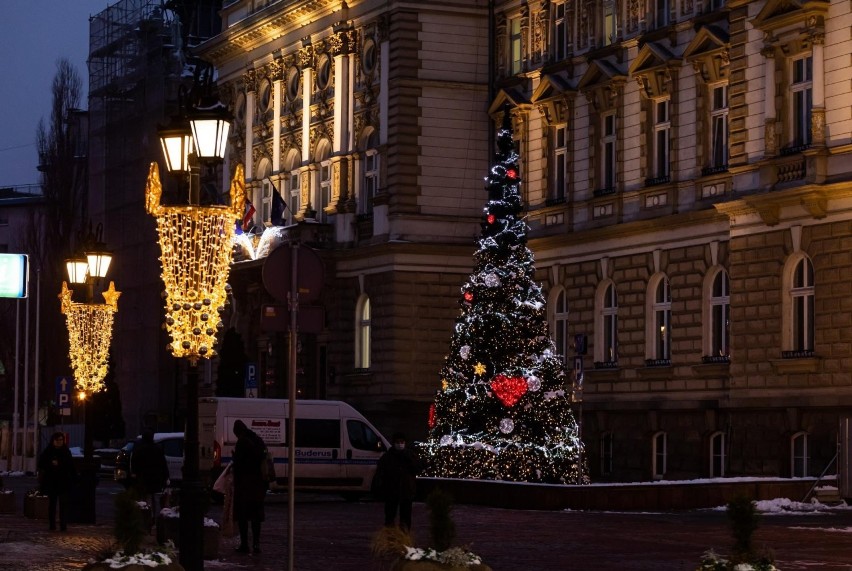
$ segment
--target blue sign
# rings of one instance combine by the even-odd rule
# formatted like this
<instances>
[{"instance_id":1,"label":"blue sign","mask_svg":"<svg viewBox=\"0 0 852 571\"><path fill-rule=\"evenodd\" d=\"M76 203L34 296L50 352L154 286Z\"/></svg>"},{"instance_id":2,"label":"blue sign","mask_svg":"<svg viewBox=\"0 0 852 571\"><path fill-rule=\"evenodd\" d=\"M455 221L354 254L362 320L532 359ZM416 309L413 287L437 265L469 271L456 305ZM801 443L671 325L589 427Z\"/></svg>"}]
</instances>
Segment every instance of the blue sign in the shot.
<instances>
[{"instance_id":1,"label":"blue sign","mask_svg":"<svg viewBox=\"0 0 852 571\"><path fill-rule=\"evenodd\" d=\"M70 377L56 377L56 400L58 411L61 416L70 416L71 412L71 397L74 386L74 380Z\"/></svg>"},{"instance_id":2,"label":"blue sign","mask_svg":"<svg viewBox=\"0 0 852 571\"><path fill-rule=\"evenodd\" d=\"M28 256L21 254L14 254L2 253L0 256L0 297L9 298L26 298L28 294Z\"/></svg>"},{"instance_id":3,"label":"blue sign","mask_svg":"<svg viewBox=\"0 0 852 571\"><path fill-rule=\"evenodd\" d=\"M257 374L257 367L256 363L247 363L245 370L245 389L257 389L258 385Z\"/></svg>"}]
</instances>

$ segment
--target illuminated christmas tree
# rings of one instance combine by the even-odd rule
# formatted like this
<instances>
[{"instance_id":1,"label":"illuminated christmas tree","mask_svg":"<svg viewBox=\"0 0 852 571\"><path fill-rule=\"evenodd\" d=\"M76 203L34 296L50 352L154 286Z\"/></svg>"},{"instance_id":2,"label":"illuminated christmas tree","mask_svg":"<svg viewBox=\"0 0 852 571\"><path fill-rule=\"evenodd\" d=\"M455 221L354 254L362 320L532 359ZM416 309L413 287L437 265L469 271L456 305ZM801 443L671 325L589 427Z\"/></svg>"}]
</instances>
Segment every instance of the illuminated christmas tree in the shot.
<instances>
[{"instance_id":1,"label":"illuminated christmas tree","mask_svg":"<svg viewBox=\"0 0 852 571\"><path fill-rule=\"evenodd\" d=\"M582 447L571 405L572 380L548 333L545 302L540 286L534 282L534 258L526 243L526 222L521 218L520 177L508 110L497 138L498 150L487 181L488 199L484 212L474 271L462 288L461 313L455 324L450 350L441 372L441 386L429 415L430 438L422 445L428 476L558 483L574 483L587 481L582 466Z\"/></svg>"}]
</instances>

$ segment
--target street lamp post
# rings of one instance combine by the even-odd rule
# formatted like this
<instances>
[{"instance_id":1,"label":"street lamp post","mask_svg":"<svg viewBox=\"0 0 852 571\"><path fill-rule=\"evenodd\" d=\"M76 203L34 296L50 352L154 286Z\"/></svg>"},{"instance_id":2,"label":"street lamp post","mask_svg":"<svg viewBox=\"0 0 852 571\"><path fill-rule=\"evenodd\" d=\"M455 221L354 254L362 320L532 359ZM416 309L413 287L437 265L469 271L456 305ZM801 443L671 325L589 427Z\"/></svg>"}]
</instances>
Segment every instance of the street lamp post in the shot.
<instances>
[{"instance_id":1,"label":"street lamp post","mask_svg":"<svg viewBox=\"0 0 852 571\"><path fill-rule=\"evenodd\" d=\"M223 160L229 127L224 105L192 106L170 129L161 129L160 137L168 170L188 183L188 204L160 205L162 189L157 162L151 164L146 187L146 209L157 221L165 299L166 328L172 340L167 348L174 356L187 358L185 451L180 506L180 564L189 571L203 570L203 491L199 469L198 402L198 380L197 363L199 358L210 358L215 355L216 334L223 326L218 316L224 309L230 288L226 283L232 257L232 241L235 219L241 216L245 201L245 184L242 166L237 166L230 188L231 205L200 205L200 182L198 174L201 162Z\"/></svg>"},{"instance_id":2,"label":"street lamp post","mask_svg":"<svg viewBox=\"0 0 852 571\"><path fill-rule=\"evenodd\" d=\"M90 230L83 243L83 254L65 262L70 284L86 285L86 301L82 303L72 301L72 292L64 281L59 296L69 335L69 355L74 374L76 390L84 406L84 413L88 418L88 406L84 403L94 393L104 389L103 380L107 374L114 316L120 294L111 281L108 289L102 293L105 303L94 303L94 285L106 276L112 257L102 241L102 225L98 224L95 234ZM86 419L84 435L84 453L86 460L91 460L92 454L91 437Z\"/></svg>"},{"instance_id":3,"label":"street lamp post","mask_svg":"<svg viewBox=\"0 0 852 571\"><path fill-rule=\"evenodd\" d=\"M69 355L74 375L79 401L83 407L84 423L84 462L81 466L80 492L74 496L81 507L80 520L94 523L95 513L94 507L96 478L96 470L92 461L92 437L90 427L90 396L104 388L103 381L107 373L114 315L117 311L117 301L120 295L111 281L107 290L102 292L105 303L94 303L94 285L105 277L112 257L101 240L103 226L99 224L95 233L90 230L83 244L83 255L66 261L69 280L73 284L86 285L86 300L82 303L72 301L72 292L64 281L59 296L69 335Z\"/></svg>"}]
</instances>

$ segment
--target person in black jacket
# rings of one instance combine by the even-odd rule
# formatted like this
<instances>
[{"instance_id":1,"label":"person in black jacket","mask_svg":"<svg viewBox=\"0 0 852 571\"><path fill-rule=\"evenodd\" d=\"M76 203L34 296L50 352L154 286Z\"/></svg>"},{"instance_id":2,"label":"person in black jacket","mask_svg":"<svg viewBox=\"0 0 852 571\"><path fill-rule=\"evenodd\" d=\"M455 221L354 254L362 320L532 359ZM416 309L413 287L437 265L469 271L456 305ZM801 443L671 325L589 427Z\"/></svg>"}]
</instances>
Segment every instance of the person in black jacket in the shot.
<instances>
[{"instance_id":1,"label":"person in black jacket","mask_svg":"<svg viewBox=\"0 0 852 571\"><path fill-rule=\"evenodd\" d=\"M232 466L234 481L234 516L237 521L240 537L240 544L235 551L248 554L248 533L249 521L251 526L254 553L261 553L260 543L261 523L265 519L264 504L268 483L263 477L261 465L265 460L266 447L261 437L247 427L243 421L237 420L234 424L233 431L237 439L233 454Z\"/></svg>"},{"instance_id":2,"label":"person in black jacket","mask_svg":"<svg viewBox=\"0 0 852 571\"><path fill-rule=\"evenodd\" d=\"M421 471L421 462L414 451L406 448L406 436L399 432L394 434L392 448L381 457L378 463L376 477L379 482L378 491L384 501L386 526L393 526L398 512L400 528L406 531L410 531L412 516L412 505L416 490L416 475Z\"/></svg>"},{"instance_id":3,"label":"person in black jacket","mask_svg":"<svg viewBox=\"0 0 852 571\"><path fill-rule=\"evenodd\" d=\"M169 470L163 449L154 442L154 431L147 427L142 434L141 440L134 448L130 462L131 472L135 477L134 486L140 497L149 503L152 515L156 518L157 513L156 504L156 494L161 493L169 481Z\"/></svg>"},{"instance_id":4,"label":"person in black jacket","mask_svg":"<svg viewBox=\"0 0 852 571\"><path fill-rule=\"evenodd\" d=\"M48 496L49 501L48 508L49 530L56 530L56 520L57 502L59 507L59 522L61 531L67 531L68 498L77 476L75 465L70 451L65 442L65 435L61 432L56 432L51 436L51 441L40 455L37 463L40 491Z\"/></svg>"}]
</instances>

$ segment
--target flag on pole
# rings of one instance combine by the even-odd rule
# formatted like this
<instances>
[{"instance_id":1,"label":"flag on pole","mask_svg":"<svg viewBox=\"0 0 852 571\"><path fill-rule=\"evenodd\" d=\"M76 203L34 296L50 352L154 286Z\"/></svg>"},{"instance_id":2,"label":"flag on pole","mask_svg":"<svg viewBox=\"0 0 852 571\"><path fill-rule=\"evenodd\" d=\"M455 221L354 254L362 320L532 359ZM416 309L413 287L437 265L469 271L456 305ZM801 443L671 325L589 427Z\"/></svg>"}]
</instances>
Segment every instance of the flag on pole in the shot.
<instances>
[{"instance_id":1,"label":"flag on pole","mask_svg":"<svg viewBox=\"0 0 852 571\"><path fill-rule=\"evenodd\" d=\"M256 211L255 207L253 205L250 201L246 200L245 211L242 221L242 227L243 231L248 231L252 225L253 217Z\"/></svg>"},{"instance_id":2,"label":"flag on pole","mask_svg":"<svg viewBox=\"0 0 852 571\"><path fill-rule=\"evenodd\" d=\"M272 201L272 205L270 219L271 224L275 226L285 226L284 215L284 210L286 209L287 205L278 190L270 179L270 184L273 190Z\"/></svg>"}]
</instances>

